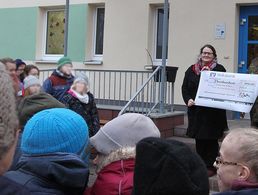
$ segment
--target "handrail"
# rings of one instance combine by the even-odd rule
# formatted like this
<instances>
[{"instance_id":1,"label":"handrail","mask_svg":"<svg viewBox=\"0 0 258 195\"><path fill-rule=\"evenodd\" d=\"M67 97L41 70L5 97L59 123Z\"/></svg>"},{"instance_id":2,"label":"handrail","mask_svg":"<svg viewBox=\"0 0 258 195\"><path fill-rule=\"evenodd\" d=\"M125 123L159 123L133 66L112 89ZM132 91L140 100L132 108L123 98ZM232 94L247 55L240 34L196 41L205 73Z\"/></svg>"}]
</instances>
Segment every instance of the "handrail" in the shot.
<instances>
[{"instance_id":1,"label":"handrail","mask_svg":"<svg viewBox=\"0 0 258 195\"><path fill-rule=\"evenodd\" d=\"M154 71L144 83L134 95L127 103L119 113L118 115L121 115L125 113L127 109L132 103L139 94L143 91L145 87L152 79L158 72L161 68L162 70L162 66L158 66ZM155 104L147 114L147 116L149 115L158 104L159 103L155 103Z\"/></svg>"}]
</instances>

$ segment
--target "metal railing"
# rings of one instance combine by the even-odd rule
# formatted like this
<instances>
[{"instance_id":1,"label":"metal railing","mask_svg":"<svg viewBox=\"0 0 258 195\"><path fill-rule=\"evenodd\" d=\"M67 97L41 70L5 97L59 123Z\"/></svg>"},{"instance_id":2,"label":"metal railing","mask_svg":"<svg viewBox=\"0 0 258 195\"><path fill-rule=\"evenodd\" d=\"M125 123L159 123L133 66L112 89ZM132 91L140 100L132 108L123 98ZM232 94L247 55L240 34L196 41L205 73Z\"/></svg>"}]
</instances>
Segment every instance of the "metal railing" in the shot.
<instances>
[{"instance_id":1,"label":"metal railing","mask_svg":"<svg viewBox=\"0 0 258 195\"><path fill-rule=\"evenodd\" d=\"M161 93L160 95L162 84L161 82L162 66L158 66L155 70L150 76L143 84L129 101L119 113L119 115L121 115L127 112L135 112L139 113L144 114L148 116L153 112L160 112L160 108L156 108L160 105L161 101ZM165 94L164 101L165 99L164 105L169 111L173 111L173 107L174 101L172 93L173 93L174 88L174 84L172 83L166 82L164 88Z\"/></svg>"},{"instance_id":2,"label":"metal railing","mask_svg":"<svg viewBox=\"0 0 258 195\"><path fill-rule=\"evenodd\" d=\"M135 112L142 113L147 115L155 109L159 104L160 96L161 82L159 82L161 72L160 68L156 68L154 72L150 71L142 71L120 70L93 70L77 69L73 71L75 76L79 71L87 75L89 79L89 89L93 94L98 105L104 105L117 106L122 109L121 114L125 112ZM165 105L167 110L172 110L173 101L173 97L172 92L174 87L173 83L166 82L165 95ZM46 69L40 71L40 77L41 83L50 76L54 69ZM127 108L123 108L126 104Z\"/></svg>"}]
</instances>

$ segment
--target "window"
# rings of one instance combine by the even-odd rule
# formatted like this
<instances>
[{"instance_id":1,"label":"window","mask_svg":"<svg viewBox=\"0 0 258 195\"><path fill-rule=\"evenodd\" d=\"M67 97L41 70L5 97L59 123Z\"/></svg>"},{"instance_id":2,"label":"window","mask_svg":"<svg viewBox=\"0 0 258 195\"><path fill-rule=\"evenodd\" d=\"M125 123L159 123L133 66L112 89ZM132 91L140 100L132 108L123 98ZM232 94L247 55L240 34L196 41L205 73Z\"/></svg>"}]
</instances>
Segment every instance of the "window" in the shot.
<instances>
[{"instance_id":1,"label":"window","mask_svg":"<svg viewBox=\"0 0 258 195\"><path fill-rule=\"evenodd\" d=\"M95 19L95 25L94 42L94 57L102 57L103 55L103 49L104 31L104 24L105 12L105 8L101 7L97 7L99 8L96 8Z\"/></svg>"},{"instance_id":2,"label":"window","mask_svg":"<svg viewBox=\"0 0 258 195\"><path fill-rule=\"evenodd\" d=\"M48 60L55 60L63 56L64 50L64 45L65 25L65 11L63 10L47 10L46 13L46 19L44 41L43 59Z\"/></svg>"},{"instance_id":3,"label":"window","mask_svg":"<svg viewBox=\"0 0 258 195\"><path fill-rule=\"evenodd\" d=\"M162 8L157 8L156 11L156 15L155 13L156 18L155 33L155 48L154 46L155 53L154 53L156 61L157 60L161 60L162 58L162 49L163 33L163 23L164 9ZM166 57L167 55L168 49L168 45L166 48ZM169 20L168 23L169 25Z\"/></svg>"}]
</instances>

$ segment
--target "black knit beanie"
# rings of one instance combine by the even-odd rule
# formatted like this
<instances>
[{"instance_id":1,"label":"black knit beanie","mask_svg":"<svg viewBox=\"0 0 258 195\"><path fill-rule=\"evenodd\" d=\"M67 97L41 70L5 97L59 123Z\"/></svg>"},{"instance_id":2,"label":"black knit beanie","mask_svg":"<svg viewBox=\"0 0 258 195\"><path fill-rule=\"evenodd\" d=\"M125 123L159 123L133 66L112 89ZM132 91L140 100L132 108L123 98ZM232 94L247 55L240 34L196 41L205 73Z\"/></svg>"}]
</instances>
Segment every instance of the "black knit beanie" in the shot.
<instances>
[{"instance_id":1,"label":"black knit beanie","mask_svg":"<svg viewBox=\"0 0 258 195\"><path fill-rule=\"evenodd\" d=\"M199 156L195 153L185 144L174 140L166 140L158 138L145 138L138 143L136 149L136 158L134 178L134 185L133 194L136 195L209 195L209 183L206 168Z\"/></svg>"}]
</instances>

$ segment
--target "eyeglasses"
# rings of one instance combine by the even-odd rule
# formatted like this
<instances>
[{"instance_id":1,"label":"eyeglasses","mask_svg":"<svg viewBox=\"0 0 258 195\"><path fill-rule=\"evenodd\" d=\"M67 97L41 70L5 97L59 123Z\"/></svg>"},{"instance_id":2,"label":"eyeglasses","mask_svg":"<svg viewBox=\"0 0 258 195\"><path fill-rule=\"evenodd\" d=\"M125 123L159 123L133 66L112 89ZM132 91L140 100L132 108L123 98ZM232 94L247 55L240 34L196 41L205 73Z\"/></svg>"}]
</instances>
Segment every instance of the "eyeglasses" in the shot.
<instances>
[{"instance_id":1,"label":"eyeglasses","mask_svg":"<svg viewBox=\"0 0 258 195\"><path fill-rule=\"evenodd\" d=\"M225 165L241 166L245 166L244 165L240 163L234 162L223 161L221 158L222 157L217 157L215 161L215 166L218 166L222 164Z\"/></svg>"},{"instance_id":2,"label":"eyeglasses","mask_svg":"<svg viewBox=\"0 0 258 195\"><path fill-rule=\"evenodd\" d=\"M202 55L213 55L213 53L211 52L202 52Z\"/></svg>"}]
</instances>

